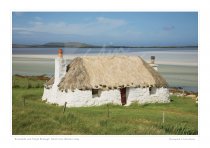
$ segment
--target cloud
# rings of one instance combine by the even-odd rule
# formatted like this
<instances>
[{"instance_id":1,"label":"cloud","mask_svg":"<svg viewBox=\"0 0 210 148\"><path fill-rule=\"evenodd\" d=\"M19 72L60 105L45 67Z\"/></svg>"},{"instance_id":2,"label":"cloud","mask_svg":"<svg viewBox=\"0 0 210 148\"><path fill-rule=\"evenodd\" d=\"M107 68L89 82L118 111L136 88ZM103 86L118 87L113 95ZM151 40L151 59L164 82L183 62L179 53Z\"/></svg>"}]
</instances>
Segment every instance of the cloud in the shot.
<instances>
[{"instance_id":1,"label":"cloud","mask_svg":"<svg viewBox=\"0 0 210 148\"><path fill-rule=\"evenodd\" d=\"M34 19L23 26L13 26L13 35L14 39L19 40L21 39L19 38L27 39L32 38L33 40L42 38L42 40L49 40L53 38L56 41L64 39L65 40L71 40L97 43L96 41L99 41L101 43L109 43L111 42L124 44L129 43L138 42L143 39L143 33L138 29L129 25L128 24L125 20L121 19L115 19L104 17L98 17L93 19L83 20L84 21L78 23L56 22L44 22L44 20L36 20Z\"/></svg>"},{"instance_id":2,"label":"cloud","mask_svg":"<svg viewBox=\"0 0 210 148\"><path fill-rule=\"evenodd\" d=\"M19 16L21 16L25 13L23 12L13 12L14 15Z\"/></svg>"},{"instance_id":3,"label":"cloud","mask_svg":"<svg viewBox=\"0 0 210 148\"><path fill-rule=\"evenodd\" d=\"M19 31L14 32L20 35L28 36L29 35L33 35L33 33L29 31L21 30L17 30Z\"/></svg>"},{"instance_id":4,"label":"cloud","mask_svg":"<svg viewBox=\"0 0 210 148\"><path fill-rule=\"evenodd\" d=\"M37 16L33 18L37 21L41 21L43 19L41 17Z\"/></svg>"},{"instance_id":5,"label":"cloud","mask_svg":"<svg viewBox=\"0 0 210 148\"><path fill-rule=\"evenodd\" d=\"M31 30L33 30L32 27L43 25L45 24L42 22L42 18L37 16L33 18L34 20L27 23L31 25ZM27 27L26 28L27 30ZM29 30L30 30L30 29L29 28Z\"/></svg>"},{"instance_id":6,"label":"cloud","mask_svg":"<svg viewBox=\"0 0 210 148\"><path fill-rule=\"evenodd\" d=\"M32 21L28 23L31 24L33 26L38 26L43 25L43 22L39 21Z\"/></svg>"},{"instance_id":7,"label":"cloud","mask_svg":"<svg viewBox=\"0 0 210 148\"><path fill-rule=\"evenodd\" d=\"M168 26L164 26L163 29L165 31L170 31L175 29L176 28L172 25Z\"/></svg>"},{"instance_id":8,"label":"cloud","mask_svg":"<svg viewBox=\"0 0 210 148\"><path fill-rule=\"evenodd\" d=\"M96 19L99 24L109 25L117 27L118 26L125 25L126 23L126 21L119 19L113 19L102 17L97 17Z\"/></svg>"},{"instance_id":9,"label":"cloud","mask_svg":"<svg viewBox=\"0 0 210 148\"><path fill-rule=\"evenodd\" d=\"M15 31L22 30L20 31L38 32L42 32L60 34L68 34L87 35L92 35L110 32L114 30L117 30L118 28L126 25L126 21L119 19L112 19L103 17L99 17L93 20L86 23L83 22L79 23L74 23L58 22L44 23L41 18L37 17L35 17L35 21L29 22L30 25L21 27L13 27L14 32Z\"/></svg>"}]
</instances>

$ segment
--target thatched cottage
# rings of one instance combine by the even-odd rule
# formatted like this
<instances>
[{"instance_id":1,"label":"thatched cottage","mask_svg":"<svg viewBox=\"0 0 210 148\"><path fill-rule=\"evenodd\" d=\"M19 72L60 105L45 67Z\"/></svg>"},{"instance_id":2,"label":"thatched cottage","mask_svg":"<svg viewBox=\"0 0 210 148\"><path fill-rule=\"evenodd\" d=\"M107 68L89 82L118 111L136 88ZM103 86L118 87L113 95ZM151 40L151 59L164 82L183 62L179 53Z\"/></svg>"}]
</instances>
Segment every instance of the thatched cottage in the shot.
<instances>
[{"instance_id":1,"label":"thatched cottage","mask_svg":"<svg viewBox=\"0 0 210 148\"><path fill-rule=\"evenodd\" d=\"M62 51L60 48L58 58L55 59L55 76L48 81L45 85L44 89L44 93L42 99L50 103L55 103L59 105L63 105L66 103L69 107L92 106L100 105L110 103L116 104L129 105L133 102L144 103L165 103L169 102L169 92L167 88L167 83L165 79L149 64L144 61L141 57L135 56L90 56L78 57L72 60L71 64L67 64L63 58ZM157 68L156 64L152 63L155 68Z\"/></svg>"}]
</instances>

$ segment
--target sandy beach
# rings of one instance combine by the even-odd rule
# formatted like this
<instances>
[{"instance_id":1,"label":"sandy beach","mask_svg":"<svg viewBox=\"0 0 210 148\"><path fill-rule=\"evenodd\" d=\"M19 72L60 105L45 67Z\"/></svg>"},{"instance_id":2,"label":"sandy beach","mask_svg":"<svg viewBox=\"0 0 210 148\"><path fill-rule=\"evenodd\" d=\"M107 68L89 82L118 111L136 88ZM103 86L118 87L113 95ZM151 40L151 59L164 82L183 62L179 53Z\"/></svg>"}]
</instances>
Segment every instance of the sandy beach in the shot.
<instances>
[{"instance_id":1,"label":"sandy beach","mask_svg":"<svg viewBox=\"0 0 210 148\"><path fill-rule=\"evenodd\" d=\"M149 52L140 52L122 53L100 53L76 54L65 54L64 57L66 59L72 60L73 58L83 56L101 56L120 55L135 55L140 56L148 62L150 61L150 56L152 55L156 56L156 62L157 64L174 65L196 66L198 65L197 52L194 51L190 52L181 51L177 52L156 51L155 51ZM50 59L54 59L58 56L55 54L17 54L13 54L12 58L20 58L18 59L25 58L34 59L39 60L37 59L43 60Z\"/></svg>"}]
</instances>

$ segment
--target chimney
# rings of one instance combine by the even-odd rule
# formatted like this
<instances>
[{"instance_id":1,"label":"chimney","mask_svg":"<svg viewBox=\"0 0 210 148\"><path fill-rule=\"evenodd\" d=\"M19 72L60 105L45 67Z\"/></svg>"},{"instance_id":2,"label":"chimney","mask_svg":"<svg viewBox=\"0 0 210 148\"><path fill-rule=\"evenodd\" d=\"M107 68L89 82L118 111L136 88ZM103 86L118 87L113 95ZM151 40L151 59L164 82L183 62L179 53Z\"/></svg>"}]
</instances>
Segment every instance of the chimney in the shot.
<instances>
[{"instance_id":1,"label":"chimney","mask_svg":"<svg viewBox=\"0 0 210 148\"><path fill-rule=\"evenodd\" d=\"M60 47L60 49L58 49L58 56L59 58L63 58L63 51Z\"/></svg>"},{"instance_id":2,"label":"chimney","mask_svg":"<svg viewBox=\"0 0 210 148\"><path fill-rule=\"evenodd\" d=\"M159 65L155 64L155 56L151 56L151 62L149 63L151 67L153 67L157 72L158 70L158 66Z\"/></svg>"},{"instance_id":3,"label":"chimney","mask_svg":"<svg viewBox=\"0 0 210 148\"><path fill-rule=\"evenodd\" d=\"M155 62L155 56L151 56L151 64L154 64Z\"/></svg>"},{"instance_id":4,"label":"chimney","mask_svg":"<svg viewBox=\"0 0 210 148\"><path fill-rule=\"evenodd\" d=\"M61 79L65 76L66 72L66 61L63 57L63 51L60 47L60 49L58 49L58 56L59 57L55 58L55 71L54 78L55 76L54 83L54 87L57 88L57 85L60 83Z\"/></svg>"}]
</instances>

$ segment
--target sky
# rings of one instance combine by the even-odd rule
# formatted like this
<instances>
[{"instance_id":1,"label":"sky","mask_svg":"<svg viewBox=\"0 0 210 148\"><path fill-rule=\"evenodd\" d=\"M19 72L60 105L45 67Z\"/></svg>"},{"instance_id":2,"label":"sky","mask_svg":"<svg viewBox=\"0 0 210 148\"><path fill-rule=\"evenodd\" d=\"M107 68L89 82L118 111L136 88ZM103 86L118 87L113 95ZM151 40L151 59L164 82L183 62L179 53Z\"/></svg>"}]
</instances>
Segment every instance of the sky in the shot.
<instances>
[{"instance_id":1,"label":"sky","mask_svg":"<svg viewBox=\"0 0 210 148\"><path fill-rule=\"evenodd\" d=\"M176 46L191 45L193 46L198 44L198 12L13 12L12 17L12 42L18 44L43 44L49 42L79 42L98 45L117 45L140 46Z\"/></svg>"}]
</instances>

